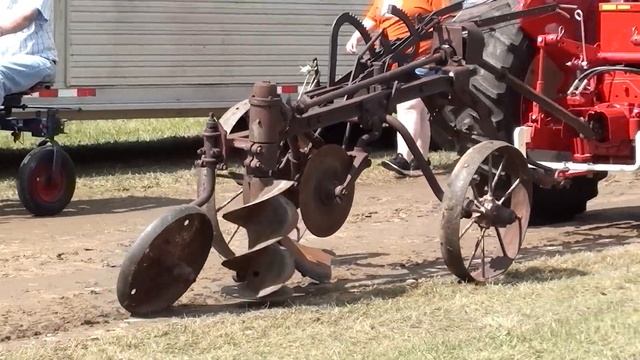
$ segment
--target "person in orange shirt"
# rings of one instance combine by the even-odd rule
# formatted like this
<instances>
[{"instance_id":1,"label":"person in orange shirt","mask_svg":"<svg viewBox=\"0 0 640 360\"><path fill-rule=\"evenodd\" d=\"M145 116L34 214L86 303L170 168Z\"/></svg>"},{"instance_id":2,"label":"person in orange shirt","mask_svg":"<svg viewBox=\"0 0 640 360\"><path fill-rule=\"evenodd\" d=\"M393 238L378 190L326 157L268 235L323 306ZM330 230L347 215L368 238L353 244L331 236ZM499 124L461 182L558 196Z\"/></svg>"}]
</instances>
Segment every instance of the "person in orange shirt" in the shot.
<instances>
[{"instance_id":1,"label":"person in orange shirt","mask_svg":"<svg viewBox=\"0 0 640 360\"><path fill-rule=\"evenodd\" d=\"M374 0L367 13L363 22L367 30L375 32L384 30L391 41L409 36L409 31L401 20L387 13L388 6L394 5L404 11L412 20L418 15L426 15L447 5L449 0ZM428 154L430 142L430 134L429 113L421 99L415 99L397 105L397 116L399 121L408 129L423 155L428 159ZM383 167L402 176L420 176L421 172L417 170L417 165L406 143L398 133L397 138L397 154L390 159L382 162ZM354 55L357 51L357 46L363 42L361 35L356 30L346 45L347 52ZM420 42L417 58L429 55L431 48L431 41Z\"/></svg>"}]
</instances>

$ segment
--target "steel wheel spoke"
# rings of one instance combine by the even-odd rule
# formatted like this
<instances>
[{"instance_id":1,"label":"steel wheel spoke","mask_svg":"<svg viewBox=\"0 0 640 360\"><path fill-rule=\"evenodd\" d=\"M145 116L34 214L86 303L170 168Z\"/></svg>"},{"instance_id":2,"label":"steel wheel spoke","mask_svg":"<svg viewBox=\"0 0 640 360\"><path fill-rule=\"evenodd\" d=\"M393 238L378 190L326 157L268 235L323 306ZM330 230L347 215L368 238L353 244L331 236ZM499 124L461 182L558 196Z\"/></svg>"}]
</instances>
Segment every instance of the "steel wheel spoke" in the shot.
<instances>
[{"instance_id":1,"label":"steel wheel spoke","mask_svg":"<svg viewBox=\"0 0 640 360\"><path fill-rule=\"evenodd\" d=\"M481 236L482 242L482 258L481 262L482 268L482 275L483 279L486 279L485 262L485 256L486 258L485 251L485 239L486 229L484 229Z\"/></svg>"},{"instance_id":2,"label":"steel wheel spoke","mask_svg":"<svg viewBox=\"0 0 640 360\"><path fill-rule=\"evenodd\" d=\"M467 267L467 272L469 272L469 270L480 246L480 244L482 239L483 238L479 237L475 245L475 248L473 253L470 259L469 260Z\"/></svg>"},{"instance_id":3,"label":"steel wheel spoke","mask_svg":"<svg viewBox=\"0 0 640 360\"><path fill-rule=\"evenodd\" d=\"M216 210L216 212L218 212L225 208L227 206L233 201L240 196L243 192L243 190L240 190L224 203L219 207Z\"/></svg>"},{"instance_id":4,"label":"steel wheel spoke","mask_svg":"<svg viewBox=\"0 0 640 360\"><path fill-rule=\"evenodd\" d=\"M472 219L462 232L459 237L459 239L460 241L472 227L475 223L476 222Z\"/></svg>"},{"instance_id":5,"label":"steel wheel spoke","mask_svg":"<svg viewBox=\"0 0 640 360\"><path fill-rule=\"evenodd\" d=\"M503 159L496 173L496 175L493 181L492 185L492 189L496 189L495 188L500 177L501 172L502 173L504 165L506 161L506 157L505 159Z\"/></svg>"},{"instance_id":6,"label":"steel wheel spoke","mask_svg":"<svg viewBox=\"0 0 640 360\"><path fill-rule=\"evenodd\" d=\"M494 226L495 232L496 230L498 240L502 251L503 255L508 257L508 256L502 235L498 227Z\"/></svg>"},{"instance_id":7,"label":"steel wheel spoke","mask_svg":"<svg viewBox=\"0 0 640 360\"><path fill-rule=\"evenodd\" d=\"M493 168L492 166L493 164L492 157L491 153L488 157L488 184L487 182L488 192L489 196L492 197L493 195Z\"/></svg>"},{"instance_id":8,"label":"steel wheel spoke","mask_svg":"<svg viewBox=\"0 0 640 360\"><path fill-rule=\"evenodd\" d=\"M519 177L512 185L508 191L507 191L503 197L503 198L498 202L501 206L505 200L510 197L513 191L520 185L521 181L521 180Z\"/></svg>"},{"instance_id":9,"label":"steel wheel spoke","mask_svg":"<svg viewBox=\"0 0 640 360\"><path fill-rule=\"evenodd\" d=\"M227 242L227 245L231 245L230 244L233 240L234 238L237 234L240 229L240 228L239 224L234 231L234 232L230 238Z\"/></svg>"}]
</instances>

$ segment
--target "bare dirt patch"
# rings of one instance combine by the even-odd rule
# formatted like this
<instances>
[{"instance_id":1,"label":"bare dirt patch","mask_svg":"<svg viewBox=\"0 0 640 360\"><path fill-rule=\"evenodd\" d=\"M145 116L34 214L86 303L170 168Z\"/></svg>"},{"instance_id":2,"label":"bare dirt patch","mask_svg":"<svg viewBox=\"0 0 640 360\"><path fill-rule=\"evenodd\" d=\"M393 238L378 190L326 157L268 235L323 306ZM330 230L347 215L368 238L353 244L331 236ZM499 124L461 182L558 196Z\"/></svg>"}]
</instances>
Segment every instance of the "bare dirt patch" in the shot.
<instances>
[{"instance_id":1,"label":"bare dirt patch","mask_svg":"<svg viewBox=\"0 0 640 360\"><path fill-rule=\"evenodd\" d=\"M142 193L122 198L76 200L60 217L32 219L14 200L0 200L0 347L17 346L25 341L54 340L68 336L91 336L98 333L127 330L147 321L130 320L128 314L120 308L115 295L115 284L121 262L128 247L145 227L172 206L189 202L194 188L177 189L171 187L160 196L146 196ZM328 285L312 285L304 279L294 278L295 290L303 303L309 304L351 300L370 295L366 290L377 286L395 284L412 284L416 279L448 273L441 260L438 238L439 220L439 204L428 189L424 179L399 180L383 172L375 176L376 181L366 181L358 186L353 210L347 223L341 231L329 239L307 238L310 244L331 249L337 253L333 282ZM637 181L633 175L623 175L604 180L599 198L590 203L590 211L572 222L550 227L530 229L520 261L557 253L593 251L638 242L640 190L632 185ZM220 266L220 258L212 252L204 270L196 283L167 316L171 317L212 315L217 313L243 311L247 306L224 296L220 289L233 283L229 272ZM512 273L510 279L533 278L539 274ZM235 185L227 182L219 189L221 193L232 193ZM559 273L543 275L562 277L572 274Z\"/></svg>"}]
</instances>

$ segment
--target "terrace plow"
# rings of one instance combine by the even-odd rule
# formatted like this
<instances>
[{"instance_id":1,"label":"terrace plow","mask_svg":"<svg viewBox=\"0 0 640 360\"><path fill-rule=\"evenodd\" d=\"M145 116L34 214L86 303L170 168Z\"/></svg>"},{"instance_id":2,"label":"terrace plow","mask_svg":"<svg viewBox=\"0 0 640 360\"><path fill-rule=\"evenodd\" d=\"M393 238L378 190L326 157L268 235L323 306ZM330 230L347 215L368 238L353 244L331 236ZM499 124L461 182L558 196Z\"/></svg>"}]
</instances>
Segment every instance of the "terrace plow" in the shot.
<instances>
[{"instance_id":1,"label":"terrace plow","mask_svg":"<svg viewBox=\"0 0 640 360\"><path fill-rule=\"evenodd\" d=\"M294 101L283 101L274 83L257 81L248 100L220 119L210 118L203 133L204 145L196 165L202 170L195 202L175 208L149 225L132 246L121 267L116 290L121 306L134 315L149 315L162 311L178 300L196 280L213 248L222 258L243 299L264 302L285 299L293 294L287 283L296 272L319 283L331 282L333 251L311 247L300 241L306 231L322 239L338 233L350 214L358 178L372 164L367 147L381 136L383 126L390 126L405 139L431 191L442 204L440 233L441 253L450 272L465 282L489 282L509 269L521 249L536 203L549 207L549 194L576 191L572 184L600 180L605 171L625 170L612 165L612 159L635 160L629 130L612 132L617 126L630 126L624 110L612 110L604 101L602 82L611 81L611 74L639 74L634 68L590 67L610 60L594 46L570 39L576 15L582 13L577 4L551 4L536 6L534 2L495 15L490 11L510 3L500 0L468 8L457 2L423 18L411 19L395 6L388 11L403 21L411 35L399 41L390 42L383 33L372 37L357 18L345 12L334 22L327 85L316 84ZM558 18L564 31L547 35L545 26L537 25L538 39L538 53L550 52L552 60L578 81L579 92L565 92L561 100L543 94L544 74L539 70L536 90L507 67L494 64L485 53L496 49L492 36L506 28L532 35L532 24L547 24ZM431 125L456 145L462 155L445 186L441 185L405 127L392 115L398 103L421 98L431 113ZM517 94L522 119L512 119L511 127L497 121L495 102L488 101L476 84L479 78L491 78ZM350 25L362 34L366 44L350 72L336 79L337 37L343 25ZM234 149L246 153L243 172L236 180L239 188L228 200L216 203L216 181ZM347 132L357 125L364 131L352 148L324 142L321 130L338 123L348 123ZM219 225L222 220L230 223L247 234L247 251L233 252ZM433 42L431 55L415 60L418 42L429 39ZM248 130L236 131L236 122L248 108ZM580 204L571 204L573 213L579 212ZM544 56L539 56L540 69L544 68ZM587 203L588 193L578 200Z\"/></svg>"}]
</instances>

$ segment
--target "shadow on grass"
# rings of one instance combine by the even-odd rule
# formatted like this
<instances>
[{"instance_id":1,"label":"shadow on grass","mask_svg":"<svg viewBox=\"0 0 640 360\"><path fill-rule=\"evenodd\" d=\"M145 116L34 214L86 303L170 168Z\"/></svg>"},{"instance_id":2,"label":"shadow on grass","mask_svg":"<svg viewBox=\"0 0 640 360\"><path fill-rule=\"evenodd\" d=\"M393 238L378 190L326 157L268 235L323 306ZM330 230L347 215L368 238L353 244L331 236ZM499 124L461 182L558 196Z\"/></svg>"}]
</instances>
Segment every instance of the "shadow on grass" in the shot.
<instances>
[{"instance_id":1,"label":"shadow on grass","mask_svg":"<svg viewBox=\"0 0 640 360\"><path fill-rule=\"evenodd\" d=\"M114 198L72 201L66 209L61 213L53 217L60 218L75 216L81 216L103 214L109 214L126 213L165 207L183 205L189 202L189 200L165 197L142 197L131 196L122 198ZM22 218L32 218L32 216L22 205L18 200L0 200L0 223L14 220Z\"/></svg>"},{"instance_id":2,"label":"shadow on grass","mask_svg":"<svg viewBox=\"0 0 640 360\"><path fill-rule=\"evenodd\" d=\"M589 273L578 269L568 268L542 267L532 266L525 269L517 269L509 270L500 281L501 283L506 284L535 283L542 283L552 281L589 275Z\"/></svg>"},{"instance_id":3,"label":"shadow on grass","mask_svg":"<svg viewBox=\"0 0 640 360\"><path fill-rule=\"evenodd\" d=\"M196 152L202 145L202 138L197 137L172 137L150 141L108 143L91 145L82 145L63 148L69 155L79 169L99 167L105 163L117 163L122 166L138 164L142 161L153 162L160 165L170 161L188 161L192 164L197 158ZM0 175L14 176L21 162L32 149L0 149Z\"/></svg>"}]
</instances>

